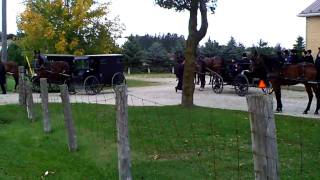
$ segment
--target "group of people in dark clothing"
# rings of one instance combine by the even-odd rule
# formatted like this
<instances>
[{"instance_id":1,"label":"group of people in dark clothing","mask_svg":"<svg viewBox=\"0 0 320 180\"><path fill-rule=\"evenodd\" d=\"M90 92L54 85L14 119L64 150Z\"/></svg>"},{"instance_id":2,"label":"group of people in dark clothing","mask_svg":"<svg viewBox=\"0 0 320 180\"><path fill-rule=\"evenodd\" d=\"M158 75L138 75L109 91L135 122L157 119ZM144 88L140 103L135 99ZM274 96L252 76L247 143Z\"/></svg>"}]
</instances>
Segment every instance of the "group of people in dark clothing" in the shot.
<instances>
[{"instance_id":1,"label":"group of people in dark clothing","mask_svg":"<svg viewBox=\"0 0 320 180\"><path fill-rule=\"evenodd\" d=\"M302 55L299 55L297 50L295 49L293 49L289 52L288 50L284 50L283 53L282 60L284 64L296 64L304 62L309 63L313 63L314 65L314 59L312 55L312 51L310 50L303 50ZM318 54L317 57L319 54L318 52Z\"/></svg>"}]
</instances>

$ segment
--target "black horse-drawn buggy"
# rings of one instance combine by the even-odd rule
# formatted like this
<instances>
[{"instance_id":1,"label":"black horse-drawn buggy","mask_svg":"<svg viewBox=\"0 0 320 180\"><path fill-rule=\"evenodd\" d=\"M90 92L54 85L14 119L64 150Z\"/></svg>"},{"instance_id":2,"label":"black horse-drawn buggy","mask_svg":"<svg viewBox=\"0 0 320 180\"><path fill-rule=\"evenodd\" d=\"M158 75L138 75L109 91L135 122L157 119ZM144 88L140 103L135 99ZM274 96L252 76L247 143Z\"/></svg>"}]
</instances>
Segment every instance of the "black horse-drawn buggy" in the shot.
<instances>
[{"instance_id":1,"label":"black horse-drawn buggy","mask_svg":"<svg viewBox=\"0 0 320 180\"><path fill-rule=\"evenodd\" d=\"M250 62L238 61L234 61L226 62L222 59L218 57L211 58L205 59L203 65L204 63L205 70L201 71L205 73L210 76L210 83L214 92L218 94L222 93L225 85L231 85L239 96L245 96L248 92L250 87L260 87L264 93L268 93L271 91L271 87L270 83L268 83L265 72L261 72L265 70L252 70Z\"/></svg>"},{"instance_id":2,"label":"black horse-drawn buggy","mask_svg":"<svg viewBox=\"0 0 320 180\"><path fill-rule=\"evenodd\" d=\"M69 88L69 91L75 93L79 89L84 89L87 94L96 94L100 93L105 86L110 86L122 84L126 82L125 78L123 74L123 63L121 54L107 54L93 55L79 56L56 54L49 54L43 55L39 53L35 57L36 60L35 73L32 78L33 89L37 91L39 90L40 78L47 78L49 86L63 84L67 84Z\"/></svg>"},{"instance_id":3,"label":"black horse-drawn buggy","mask_svg":"<svg viewBox=\"0 0 320 180\"><path fill-rule=\"evenodd\" d=\"M96 94L100 93L104 86L110 86L122 84L126 82L125 78L123 74L123 66L122 55L118 54L105 54L103 55L91 55L75 57L74 61L74 65L72 73L72 84L83 86L87 94Z\"/></svg>"}]
</instances>

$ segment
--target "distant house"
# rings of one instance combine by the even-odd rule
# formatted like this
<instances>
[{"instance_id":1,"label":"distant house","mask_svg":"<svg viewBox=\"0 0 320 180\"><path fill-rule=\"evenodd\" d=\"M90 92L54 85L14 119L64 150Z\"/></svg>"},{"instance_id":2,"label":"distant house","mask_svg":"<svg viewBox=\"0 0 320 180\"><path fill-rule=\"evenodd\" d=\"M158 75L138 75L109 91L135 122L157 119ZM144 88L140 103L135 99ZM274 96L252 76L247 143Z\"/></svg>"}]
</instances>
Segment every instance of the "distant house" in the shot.
<instances>
[{"instance_id":1,"label":"distant house","mask_svg":"<svg viewBox=\"0 0 320 180\"><path fill-rule=\"evenodd\" d=\"M320 47L320 0L317 0L309 6L299 14L298 13L298 17L306 17L306 48L312 50L314 57L318 51L318 47Z\"/></svg>"}]
</instances>

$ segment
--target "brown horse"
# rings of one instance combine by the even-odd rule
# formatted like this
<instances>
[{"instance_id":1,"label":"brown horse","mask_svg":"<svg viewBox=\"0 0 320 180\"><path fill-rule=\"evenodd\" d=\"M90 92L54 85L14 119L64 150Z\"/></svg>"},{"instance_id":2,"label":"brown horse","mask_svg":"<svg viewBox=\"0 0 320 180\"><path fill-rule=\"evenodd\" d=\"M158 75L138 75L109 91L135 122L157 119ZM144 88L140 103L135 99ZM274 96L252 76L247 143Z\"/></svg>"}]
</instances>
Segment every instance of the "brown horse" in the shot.
<instances>
[{"instance_id":1,"label":"brown horse","mask_svg":"<svg viewBox=\"0 0 320 180\"><path fill-rule=\"evenodd\" d=\"M201 59L198 59L196 66L196 67L201 83L200 87L203 88L204 88L205 84L205 73L209 71L213 71L221 75L223 72L224 63L223 59L219 56L215 56L211 58L206 57Z\"/></svg>"},{"instance_id":2,"label":"brown horse","mask_svg":"<svg viewBox=\"0 0 320 180\"><path fill-rule=\"evenodd\" d=\"M300 83L304 84L306 92L308 93L309 100L306 108L302 113L307 114L310 109L313 97L313 92L317 99L317 106L315 112L317 115L320 107L320 93L319 88L316 77L317 75L317 71L315 65L310 63L289 64L281 65L281 61L278 57L273 58L268 56L255 54L253 60L253 64L254 68L266 67L265 68L268 78L272 85L275 95L277 101L277 105L276 112L282 112L281 91L281 85L294 85Z\"/></svg>"},{"instance_id":3,"label":"brown horse","mask_svg":"<svg viewBox=\"0 0 320 180\"><path fill-rule=\"evenodd\" d=\"M12 75L15 81L15 89L16 91L19 82L19 78L18 65L17 63L12 61L7 61L9 62L3 62L3 65L4 63L6 73Z\"/></svg>"},{"instance_id":4,"label":"brown horse","mask_svg":"<svg viewBox=\"0 0 320 180\"><path fill-rule=\"evenodd\" d=\"M57 61L49 62L44 55L40 54L40 51L35 51L35 55L34 56L36 60L37 67L36 69L36 73L37 75L33 81L38 84L40 80L40 78L47 78L48 83L51 84L62 84L67 83L69 86L70 74L70 70L69 65L67 62L63 61Z\"/></svg>"}]
</instances>

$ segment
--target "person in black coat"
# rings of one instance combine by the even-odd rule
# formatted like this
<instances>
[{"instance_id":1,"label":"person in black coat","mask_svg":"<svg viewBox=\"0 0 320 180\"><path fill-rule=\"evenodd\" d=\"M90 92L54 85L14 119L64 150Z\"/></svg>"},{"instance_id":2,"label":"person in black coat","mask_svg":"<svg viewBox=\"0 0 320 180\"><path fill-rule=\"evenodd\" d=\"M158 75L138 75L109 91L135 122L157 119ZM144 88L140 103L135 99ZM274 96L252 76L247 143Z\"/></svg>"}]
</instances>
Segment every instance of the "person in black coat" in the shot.
<instances>
[{"instance_id":1,"label":"person in black coat","mask_svg":"<svg viewBox=\"0 0 320 180\"><path fill-rule=\"evenodd\" d=\"M304 58L304 60L305 62L314 64L314 60L312 54L311 55L312 51L311 50L307 50L307 52Z\"/></svg>"},{"instance_id":2,"label":"person in black coat","mask_svg":"<svg viewBox=\"0 0 320 180\"><path fill-rule=\"evenodd\" d=\"M180 63L179 62L176 73L176 77L178 78L178 83L176 87L175 88L176 93L178 89L179 90L182 90L183 80L184 65L184 61Z\"/></svg>"},{"instance_id":3,"label":"person in black coat","mask_svg":"<svg viewBox=\"0 0 320 180\"><path fill-rule=\"evenodd\" d=\"M319 46L317 56L316 57L315 64L317 71L317 80L320 81L320 48Z\"/></svg>"},{"instance_id":4,"label":"person in black coat","mask_svg":"<svg viewBox=\"0 0 320 180\"><path fill-rule=\"evenodd\" d=\"M299 57L297 53L299 52L295 49L292 49L291 52L291 62L289 63L293 64L297 64L302 62L301 58Z\"/></svg>"},{"instance_id":5,"label":"person in black coat","mask_svg":"<svg viewBox=\"0 0 320 180\"><path fill-rule=\"evenodd\" d=\"M6 94L6 86L5 88L6 80L6 73L4 64L0 61L0 84L2 92L2 94Z\"/></svg>"}]
</instances>

